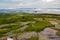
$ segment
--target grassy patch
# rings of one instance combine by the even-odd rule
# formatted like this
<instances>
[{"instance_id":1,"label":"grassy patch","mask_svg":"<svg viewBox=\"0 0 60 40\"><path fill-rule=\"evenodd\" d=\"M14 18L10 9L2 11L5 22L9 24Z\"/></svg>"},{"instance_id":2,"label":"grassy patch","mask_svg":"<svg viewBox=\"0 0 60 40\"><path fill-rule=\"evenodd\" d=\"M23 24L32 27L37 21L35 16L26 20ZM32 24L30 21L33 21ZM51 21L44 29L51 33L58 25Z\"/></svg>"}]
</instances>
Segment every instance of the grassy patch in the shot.
<instances>
[{"instance_id":1,"label":"grassy patch","mask_svg":"<svg viewBox=\"0 0 60 40\"><path fill-rule=\"evenodd\" d=\"M60 36L60 32L57 32L56 35Z\"/></svg>"},{"instance_id":2,"label":"grassy patch","mask_svg":"<svg viewBox=\"0 0 60 40\"><path fill-rule=\"evenodd\" d=\"M22 31L20 30L15 30L11 33L16 34L22 33Z\"/></svg>"},{"instance_id":3,"label":"grassy patch","mask_svg":"<svg viewBox=\"0 0 60 40\"><path fill-rule=\"evenodd\" d=\"M47 27L51 27L54 26L50 23L46 21L39 21L41 22L36 22L32 27L32 24L28 25L30 26L26 28L25 31L34 31L38 32L43 30L43 29Z\"/></svg>"},{"instance_id":4,"label":"grassy patch","mask_svg":"<svg viewBox=\"0 0 60 40\"><path fill-rule=\"evenodd\" d=\"M38 40L38 37L32 37L28 40Z\"/></svg>"},{"instance_id":5,"label":"grassy patch","mask_svg":"<svg viewBox=\"0 0 60 40\"><path fill-rule=\"evenodd\" d=\"M5 36L6 33L13 31L13 34L16 34L22 32L19 30L17 30L23 26L19 25L8 25L10 26L6 26L1 28L0 29L4 29L6 30L1 30L0 33L0 37ZM14 30L15 30L15 31L14 32Z\"/></svg>"}]
</instances>

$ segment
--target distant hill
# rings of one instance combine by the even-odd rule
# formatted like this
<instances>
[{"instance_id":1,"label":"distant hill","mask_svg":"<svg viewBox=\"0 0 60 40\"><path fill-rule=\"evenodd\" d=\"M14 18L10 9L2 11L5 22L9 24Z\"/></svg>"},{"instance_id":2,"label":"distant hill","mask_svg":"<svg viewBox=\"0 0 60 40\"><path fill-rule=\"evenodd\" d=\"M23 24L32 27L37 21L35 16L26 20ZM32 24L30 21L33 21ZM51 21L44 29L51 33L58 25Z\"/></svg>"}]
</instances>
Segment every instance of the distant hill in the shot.
<instances>
[{"instance_id":1,"label":"distant hill","mask_svg":"<svg viewBox=\"0 0 60 40\"><path fill-rule=\"evenodd\" d=\"M47 13L56 14L60 14L60 8L44 8L40 9L36 8L17 8L15 9L0 9L0 12L20 12L31 13L37 13L35 14L39 13L39 14L43 13Z\"/></svg>"},{"instance_id":2,"label":"distant hill","mask_svg":"<svg viewBox=\"0 0 60 40\"><path fill-rule=\"evenodd\" d=\"M15 16L17 14L13 13L0 13L0 18L5 17Z\"/></svg>"}]
</instances>

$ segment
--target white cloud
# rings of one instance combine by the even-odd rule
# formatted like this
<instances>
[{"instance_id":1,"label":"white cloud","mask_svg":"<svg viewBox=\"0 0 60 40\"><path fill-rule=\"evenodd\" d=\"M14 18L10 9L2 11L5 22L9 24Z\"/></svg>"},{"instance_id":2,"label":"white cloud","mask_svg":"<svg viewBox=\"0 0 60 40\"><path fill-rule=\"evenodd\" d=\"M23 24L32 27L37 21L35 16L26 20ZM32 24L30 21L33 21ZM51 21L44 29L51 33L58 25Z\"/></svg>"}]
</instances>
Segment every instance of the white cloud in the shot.
<instances>
[{"instance_id":1,"label":"white cloud","mask_svg":"<svg viewBox=\"0 0 60 40\"><path fill-rule=\"evenodd\" d=\"M0 4L0 8L7 8L12 9L17 7L17 4Z\"/></svg>"},{"instance_id":2,"label":"white cloud","mask_svg":"<svg viewBox=\"0 0 60 40\"><path fill-rule=\"evenodd\" d=\"M60 0L55 0L51 2L45 2L41 0L37 0L39 1L29 2L23 3L23 2L18 4L17 6L20 7L34 7L32 6L36 7L40 7L45 8L46 7L47 8L52 7L56 8L54 7L60 7L59 4L60 4Z\"/></svg>"},{"instance_id":3,"label":"white cloud","mask_svg":"<svg viewBox=\"0 0 60 40\"><path fill-rule=\"evenodd\" d=\"M19 0L9 0L15 2Z\"/></svg>"},{"instance_id":4,"label":"white cloud","mask_svg":"<svg viewBox=\"0 0 60 40\"><path fill-rule=\"evenodd\" d=\"M38 6L36 5L40 6L40 1L34 1L36 2L32 2L20 3L16 6L21 7L28 7L31 6L29 7L34 6Z\"/></svg>"},{"instance_id":5,"label":"white cloud","mask_svg":"<svg viewBox=\"0 0 60 40\"><path fill-rule=\"evenodd\" d=\"M60 7L60 0L55 0L52 2L45 2L41 0L34 1L32 0L27 0L29 1L25 0L11 0L9 1L15 2L19 2L19 4L1 4L0 2L0 7L13 8L19 8L23 7L22 8L26 7L30 7L43 8L50 8L48 7L53 8Z\"/></svg>"},{"instance_id":6,"label":"white cloud","mask_svg":"<svg viewBox=\"0 0 60 40\"><path fill-rule=\"evenodd\" d=\"M20 2L18 1L22 2L25 0L11 0L9 1L16 2Z\"/></svg>"},{"instance_id":7,"label":"white cloud","mask_svg":"<svg viewBox=\"0 0 60 40\"><path fill-rule=\"evenodd\" d=\"M50 0L50 2L48 2L46 1L48 0L44 1L43 0L41 1L49 4L60 4L60 0Z\"/></svg>"},{"instance_id":8,"label":"white cloud","mask_svg":"<svg viewBox=\"0 0 60 40\"><path fill-rule=\"evenodd\" d=\"M56 0L51 3L53 4L60 4L60 0Z\"/></svg>"}]
</instances>

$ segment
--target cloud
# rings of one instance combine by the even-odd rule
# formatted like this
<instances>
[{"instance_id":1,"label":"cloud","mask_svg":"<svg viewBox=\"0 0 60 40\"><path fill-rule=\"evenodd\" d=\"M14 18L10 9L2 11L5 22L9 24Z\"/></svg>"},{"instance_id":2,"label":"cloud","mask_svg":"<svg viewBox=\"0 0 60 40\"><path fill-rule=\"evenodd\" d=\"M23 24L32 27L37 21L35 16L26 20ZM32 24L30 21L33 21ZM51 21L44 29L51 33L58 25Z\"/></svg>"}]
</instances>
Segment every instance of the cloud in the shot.
<instances>
[{"instance_id":1,"label":"cloud","mask_svg":"<svg viewBox=\"0 0 60 40\"><path fill-rule=\"evenodd\" d=\"M0 8L4 8L2 7L7 8L31 8L29 7L36 8L58 8L59 7L60 9L60 0L55 0L52 2L45 2L41 0L9 0L10 1L7 0L5 1L9 1L7 2L9 3L6 2L1 4L0 2ZM12 2L13 2L13 3L12 4Z\"/></svg>"},{"instance_id":2,"label":"cloud","mask_svg":"<svg viewBox=\"0 0 60 40\"><path fill-rule=\"evenodd\" d=\"M34 1L36 2L32 2L20 3L16 6L20 7L31 7L36 6L40 6L40 1Z\"/></svg>"},{"instance_id":3,"label":"cloud","mask_svg":"<svg viewBox=\"0 0 60 40\"><path fill-rule=\"evenodd\" d=\"M41 0L37 0L39 1L35 1L23 3L23 2L18 4L18 7L35 7L46 8L50 8L51 6L51 8L55 7L53 8L60 7L60 0L55 0L52 2L44 2Z\"/></svg>"},{"instance_id":4,"label":"cloud","mask_svg":"<svg viewBox=\"0 0 60 40\"><path fill-rule=\"evenodd\" d=\"M18 7L17 6L17 4L0 4L0 8L9 8L10 9Z\"/></svg>"},{"instance_id":5,"label":"cloud","mask_svg":"<svg viewBox=\"0 0 60 40\"><path fill-rule=\"evenodd\" d=\"M60 4L60 0L55 0L51 3L54 4Z\"/></svg>"},{"instance_id":6,"label":"cloud","mask_svg":"<svg viewBox=\"0 0 60 40\"><path fill-rule=\"evenodd\" d=\"M9 1L16 2L23 2L25 0L11 0Z\"/></svg>"}]
</instances>

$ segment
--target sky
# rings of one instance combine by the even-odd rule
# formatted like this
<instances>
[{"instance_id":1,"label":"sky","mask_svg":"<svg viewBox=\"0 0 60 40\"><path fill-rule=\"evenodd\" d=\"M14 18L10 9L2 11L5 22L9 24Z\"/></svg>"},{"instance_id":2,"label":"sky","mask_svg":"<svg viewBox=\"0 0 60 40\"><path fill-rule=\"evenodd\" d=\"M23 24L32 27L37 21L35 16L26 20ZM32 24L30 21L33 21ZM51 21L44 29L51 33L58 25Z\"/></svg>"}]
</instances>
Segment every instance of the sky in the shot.
<instances>
[{"instance_id":1,"label":"sky","mask_svg":"<svg viewBox=\"0 0 60 40\"><path fill-rule=\"evenodd\" d=\"M0 9L3 8L7 8L11 9L18 8L60 8L60 0L0 0Z\"/></svg>"}]
</instances>

